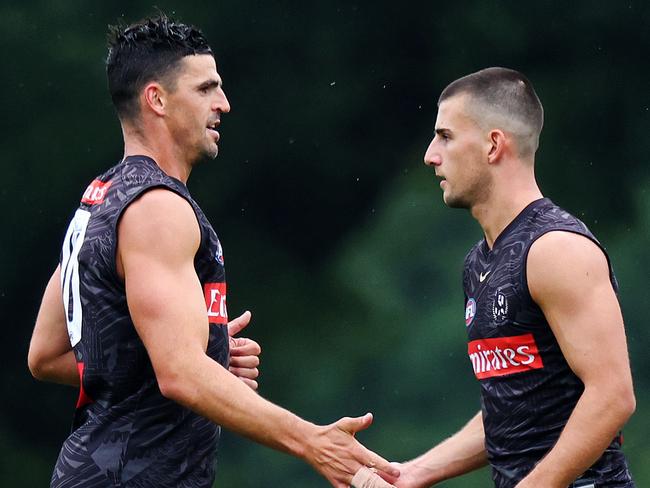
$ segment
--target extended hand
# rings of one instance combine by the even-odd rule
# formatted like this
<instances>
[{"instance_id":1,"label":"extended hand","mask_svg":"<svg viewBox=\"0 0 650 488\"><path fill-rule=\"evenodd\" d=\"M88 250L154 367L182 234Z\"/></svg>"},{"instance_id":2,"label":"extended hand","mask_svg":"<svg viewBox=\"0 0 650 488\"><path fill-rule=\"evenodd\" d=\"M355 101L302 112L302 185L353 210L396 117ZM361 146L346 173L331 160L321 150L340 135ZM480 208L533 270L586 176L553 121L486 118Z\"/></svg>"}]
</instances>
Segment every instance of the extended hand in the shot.
<instances>
[{"instance_id":1,"label":"extended hand","mask_svg":"<svg viewBox=\"0 0 650 488\"><path fill-rule=\"evenodd\" d=\"M397 478L400 472L387 461L373 452L367 449L353 438L355 433L370 426L373 419L372 414L367 414L362 417L353 418L345 417L330 425L319 427L317 436L309 445L305 457L308 462L336 488L348 488L352 482L353 476L363 467L369 467Z\"/></svg>"},{"instance_id":2,"label":"extended hand","mask_svg":"<svg viewBox=\"0 0 650 488\"><path fill-rule=\"evenodd\" d=\"M247 311L240 316L234 319L228 323L228 332L230 340L230 360L229 369L231 373L239 378L252 389L255 390L259 387L256 379L259 375L258 367L260 363L259 356L261 352L261 347L256 341L246 338L237 338L233 337L242 330L250 323L251 317L251 313Z\"/></svg>"},{"instance_id":3,"label":"extended hand","mask_svg":"<svg viewBox=\"0 0 650 488\"><path fill-rule=\"evenodd\" d=\"M383 473L381 475L383 479L393 484L397 488L427 488L434 485L432 485L423 481L423 477L416 472L424 468L419 468L410 462L401 463L391 462L392 466L398 469L401 473L399 478L388 476Z\"/></svg>"},{"instance_id":4,"label":"extended hand","mask_svg":"<svg viewBox=\"0 0 650 488\"><path fill-rule=\"evenodd\" d=\"M379 476L372 469L365 467L360 468L354 476L351 483L352 488L395 488L394 485L390 484Z\"/></svg>"}]
</instances>

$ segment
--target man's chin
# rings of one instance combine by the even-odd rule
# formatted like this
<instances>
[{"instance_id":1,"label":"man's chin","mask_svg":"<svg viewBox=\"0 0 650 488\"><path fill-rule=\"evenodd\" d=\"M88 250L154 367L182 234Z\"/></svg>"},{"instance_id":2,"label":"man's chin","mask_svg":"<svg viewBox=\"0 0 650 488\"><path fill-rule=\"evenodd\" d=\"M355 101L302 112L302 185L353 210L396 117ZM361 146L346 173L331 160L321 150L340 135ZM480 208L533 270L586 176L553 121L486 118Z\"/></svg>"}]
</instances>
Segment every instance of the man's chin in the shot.
<instances>
[{"instance_id":1,"label":"man's chin","mask_svg":"<svg viewBox=\"0 0 650 488\"><path fill-rule=\"evenodd\" d=\"M218 155L218 146L215 146L208 148L200 153L193 164L197 164L202 162L216 159Z\"/></svg>"},{"instance_id":2,"label":"man's chin","mask_svg":"<svg viewBox=\"0 0 650 488\"><path fill-rule=\"evenodd\" d=\"M450 195L443 195L443 200L446 206L450 208L468 209L470 206L466 201L461 198L454 197Z\"/></svg>"},{"instance_id":3,"label":"man's chin","mask_svg":"<svg viewBox=\"0 0 650 488\"><path fill-rule=\"evenodd\" d=\"M219 149L218 145L215 143L209 146L204 152L203 158L207 159L214 159L218 156Z\"/></svg>"}]
</instances>

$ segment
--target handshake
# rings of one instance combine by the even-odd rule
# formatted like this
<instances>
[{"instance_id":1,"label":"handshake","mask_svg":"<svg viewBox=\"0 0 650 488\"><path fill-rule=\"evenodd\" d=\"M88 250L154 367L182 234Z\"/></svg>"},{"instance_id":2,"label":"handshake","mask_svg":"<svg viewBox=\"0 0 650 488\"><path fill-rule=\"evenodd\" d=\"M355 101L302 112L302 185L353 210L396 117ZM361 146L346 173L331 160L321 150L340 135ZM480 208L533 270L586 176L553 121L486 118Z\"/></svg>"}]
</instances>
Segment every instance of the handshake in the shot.
<instances>
[{"instance_id":1,"label":"handshake","mask_svg":"<svg viewBox=\"0 0 650 488\"><path fill-rule=\"evenodd\" d=\"M371 468L363 467L357 471L352 480L351 485L354 488L394 488L394 484L393 486L379 476Z\"/></svg>"},{"instance_id":2,"label":"handshake","mask_svg":"<svg viewBox=\"0 0 650 488\"><path fill-rule=\"evenodd\" d=\"M363 416L354 418L345 417L330 425L318 426L310 423L306 428L305 435L299 435L302 439L304 448L295 453L309 464L335 488L346 488L350 486L354 488L414 488L418 485L410 483L411 479L410 473L403 473L399 470L409 467L410 463L402 464L392 463L368 449L355 439L356 433L369 427L373 420L372 414L369 413ZM352 479L350 473L355 473Z\"/></svg>"}]
</instances>

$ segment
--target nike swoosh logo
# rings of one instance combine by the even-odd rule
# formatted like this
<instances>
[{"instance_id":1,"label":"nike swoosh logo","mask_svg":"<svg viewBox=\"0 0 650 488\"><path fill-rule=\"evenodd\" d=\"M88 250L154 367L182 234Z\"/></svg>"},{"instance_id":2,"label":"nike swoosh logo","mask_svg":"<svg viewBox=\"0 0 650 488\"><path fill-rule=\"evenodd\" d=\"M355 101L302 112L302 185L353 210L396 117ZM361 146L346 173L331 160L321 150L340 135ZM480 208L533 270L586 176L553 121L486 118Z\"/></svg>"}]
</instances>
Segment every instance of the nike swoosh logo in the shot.
<instances>
[{"instance_id":1,"label":"nike swoosh logo","mask_svg":"<svg viewBox=\"0 0 650 488\"><path fill-rule=\"evenodd\" d=\"M484 281L491 272L492 271L487 271L484 275L482 271L479 276L479 281L482 282Z\"/></svg>"}]
</instances>

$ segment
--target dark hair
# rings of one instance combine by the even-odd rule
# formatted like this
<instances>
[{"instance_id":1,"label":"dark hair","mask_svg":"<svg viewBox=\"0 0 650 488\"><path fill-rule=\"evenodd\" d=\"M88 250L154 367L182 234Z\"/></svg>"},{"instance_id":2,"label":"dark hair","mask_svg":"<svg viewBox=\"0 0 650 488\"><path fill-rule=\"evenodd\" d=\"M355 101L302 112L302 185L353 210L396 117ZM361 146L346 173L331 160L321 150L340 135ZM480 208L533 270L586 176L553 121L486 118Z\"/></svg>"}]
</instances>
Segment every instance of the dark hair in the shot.
<instances>
[{"instance_id":1,"label":"dark hair","mask_svg":"<svg viewBox=\"0 0 650 488\"><path fill-rule=\"evenodd\" d=\"M213 54L203 34L195 27L176 22L162 13L157 16L144 19L128 26L122 25L109 26L108 42L109 48L106 64L109 91L120 119L132 119L139 114L138 95L147 82L155 80L165 83L173 90L175 86L175 74L181 60L185 56L197 54Z\"/></svg>"},{"instance_id":2,"label":"dark hair","mask_svg":"<svg viewBox=\"0 0 650 488\"><path fill-rule=\"evenodd\" d=\"M438 105L447 99L460 94L468 94L472 99L472 103L480 105L482 109L503 116L518 126L519 130L515 131L519 140L520 152L525 154L534 153L537 148L540 134L543 124L543 107L531 83L526 76L519 72L511 69L499 67L490 67L455 80L444 89L439 98Z\"/></svg>"}]
</instances>

